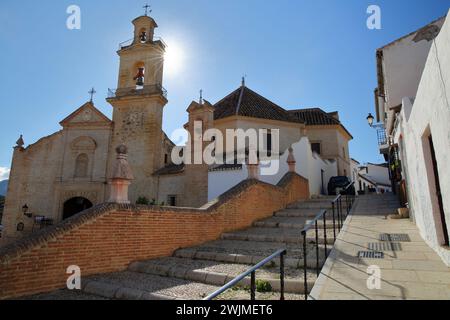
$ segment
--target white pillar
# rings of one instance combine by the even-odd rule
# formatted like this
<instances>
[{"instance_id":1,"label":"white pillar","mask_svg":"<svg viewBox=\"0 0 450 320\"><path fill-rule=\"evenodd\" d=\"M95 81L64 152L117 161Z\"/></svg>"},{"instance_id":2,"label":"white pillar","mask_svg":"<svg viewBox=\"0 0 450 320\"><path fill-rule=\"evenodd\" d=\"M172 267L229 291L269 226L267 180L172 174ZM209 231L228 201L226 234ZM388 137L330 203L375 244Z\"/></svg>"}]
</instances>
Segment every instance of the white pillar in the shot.
<instances>
[{"instance_id":1,"label":"white pillar","mask_svg":"<svg viewBox=\"0 0 450 320\"><path fill-rule=\"evenodd\" d=\"M130 167L127 160L127 147L123 145L119 145L116 149L117 156L116 161L114 166L113 175L110 181L110 198L108 202L114 203L125 204L129 204L130 202L128 198L128 188L134 178Z\"/></svg>"}]
</instances>

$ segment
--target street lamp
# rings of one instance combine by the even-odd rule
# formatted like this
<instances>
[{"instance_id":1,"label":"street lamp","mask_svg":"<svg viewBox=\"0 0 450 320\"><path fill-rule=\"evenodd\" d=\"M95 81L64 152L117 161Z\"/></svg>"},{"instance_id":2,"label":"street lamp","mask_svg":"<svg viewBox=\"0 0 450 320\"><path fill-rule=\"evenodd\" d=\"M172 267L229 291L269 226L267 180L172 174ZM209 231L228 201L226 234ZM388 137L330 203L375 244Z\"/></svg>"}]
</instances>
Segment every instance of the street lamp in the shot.
<instances>
[{"instance_id":1,"label":"street lamp","mask_svg":"<svg viewBox=\"0 0 450 320\"><path fill-rule=\"evenodd\" d=\"M367 118L368 123L370 127L372 127L374 122L374 117L370 112Z\"/></svg>"}]
</instances>

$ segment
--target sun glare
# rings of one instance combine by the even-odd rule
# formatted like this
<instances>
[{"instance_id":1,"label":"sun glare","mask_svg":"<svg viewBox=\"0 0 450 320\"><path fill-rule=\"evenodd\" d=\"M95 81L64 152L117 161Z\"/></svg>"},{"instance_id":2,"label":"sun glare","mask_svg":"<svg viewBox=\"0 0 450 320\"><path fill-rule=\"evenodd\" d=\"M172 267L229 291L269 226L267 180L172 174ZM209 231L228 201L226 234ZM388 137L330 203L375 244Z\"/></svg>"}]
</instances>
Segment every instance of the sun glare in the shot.
<instances>
[{"instance_id":1,"label":"sun glare","mask_svg":"<svg viewBox=\"0 0 450 320\"><path fill-rule=\"evenodd\" d=\"M165 71L167 75L175 75L179 73L183 67L184 61L185 56L182 47L176 41L172 41L168 43L164 57L165 61L164 65Z\"/></svg>"}]
</instances>

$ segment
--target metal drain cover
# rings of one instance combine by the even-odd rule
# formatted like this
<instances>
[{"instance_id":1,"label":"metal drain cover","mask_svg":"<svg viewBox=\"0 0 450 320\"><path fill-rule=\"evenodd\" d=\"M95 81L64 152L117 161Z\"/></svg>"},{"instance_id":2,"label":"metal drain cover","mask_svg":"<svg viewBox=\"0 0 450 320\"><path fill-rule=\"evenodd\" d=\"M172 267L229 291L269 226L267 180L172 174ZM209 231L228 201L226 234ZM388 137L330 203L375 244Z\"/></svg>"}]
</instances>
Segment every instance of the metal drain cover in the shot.
<instances>
[{"instance_id":1,"label":"metal drain cover","mask_svg":"<svg viewBox=\"0 0 450 320\"><path fill-rule=\"evenodd\" d=\"M388 251L402 251L402 248L401 243L397 242L379 242L377 243L370 243L368 244L368 248L373 251L381 252Z\"/></svg>"},{"instance_id":2,"label":"metal drain cover","mask_svg":"<svg viewBox=\"0 0 450 320\"><path fill-rule=\"evenodd\" d=\"M380 237L380 241L399 242L411 242L410 238L408 234L381 234Z\"/></svg>"},{"instance_id":3,"label":"metal drain cover","mask_svg":"<svg viewBox=\"0 0 450 320\"><path fill-rule=\"evenodd\" d=\"M383 252L369 251L359 251L358 254L358 258L373 259L384 259L384 254Z\"/></svg>"}]
</instances>

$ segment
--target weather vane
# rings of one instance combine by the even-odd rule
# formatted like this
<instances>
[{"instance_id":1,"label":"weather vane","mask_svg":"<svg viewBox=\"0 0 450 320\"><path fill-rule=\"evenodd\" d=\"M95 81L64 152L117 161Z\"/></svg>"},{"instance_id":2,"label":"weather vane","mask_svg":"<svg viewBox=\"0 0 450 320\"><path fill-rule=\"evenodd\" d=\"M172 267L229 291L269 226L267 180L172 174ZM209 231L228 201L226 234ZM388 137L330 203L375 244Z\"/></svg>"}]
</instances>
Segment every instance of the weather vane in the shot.
<instances>
[{"instance_id":1,"label":"weather vane","mask_svg":"<svg viewBox=\"0 0 450 320\"><path fill-rule=\"evenodd\" d=\"M95 93L97 93L94 88L94 87L88 92L90 95L90 102L93 102L93 97Z\"/></svg>"},{"instance_id":2,"label":"weather vane","mask_svg":"<svg viewBox=\"0 0 450 320\"><path fill-rule=\"evenodd\" d=\"M148 9L152 7L151 6L147 4L144 6L143 7L145 10L145 16L148 16L149 11L150 13L153 11Z\"/></svg>"},{"instance_id":3,"label":"weather vane","mask_svg":"<svg viewBox=\"0 0 450 320\"><path fill-rule=\"evenodd\" d=\"M201 105L203 102L203 89L201 89L200 92L200 98L199 101Z\"/></svg>"}]
</instances>

